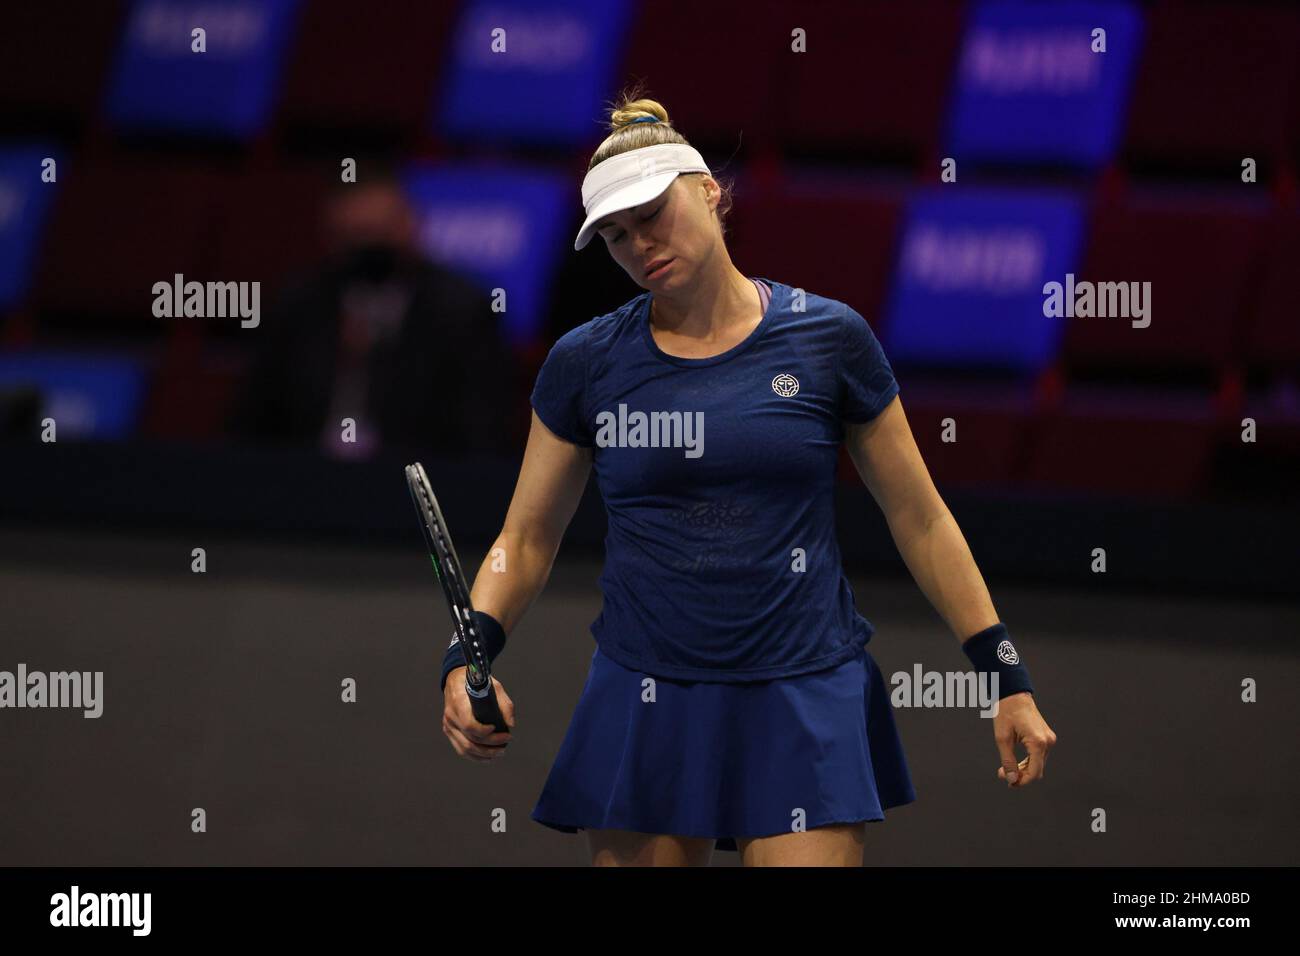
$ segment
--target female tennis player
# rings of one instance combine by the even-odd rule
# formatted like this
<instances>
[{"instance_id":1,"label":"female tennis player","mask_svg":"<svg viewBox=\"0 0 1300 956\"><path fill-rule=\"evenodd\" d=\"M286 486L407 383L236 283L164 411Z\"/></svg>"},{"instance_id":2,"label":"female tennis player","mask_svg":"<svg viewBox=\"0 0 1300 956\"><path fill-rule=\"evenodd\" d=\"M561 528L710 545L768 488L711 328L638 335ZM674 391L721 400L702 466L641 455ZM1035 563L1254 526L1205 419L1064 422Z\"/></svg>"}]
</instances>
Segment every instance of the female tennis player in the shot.
<instances>
[{"instance_id":1,"label":"female tennis player","mask_svg":"<svg viewBox=\"0 0 1300 956\"><path fill-rule=\"evenodd\" d=\"M599 234L612 258L646 291L612 312L573 328L554 344L535 382L530 436L504 527L474 582L471 598L493 657L542 589L593 465L608 514L602 612L591 627L596 644L587 681L532 818L562 832L586 831L596 865L707 865L714 848L740 851L744 865L862 865L865 824L916 798L883 678L866 646L875 628L857 613L834 534L833 491L841 442L887 518L893 539L917 583L959 640L978 671L998 676L1000 704L994 725L999 777L1016 789L1040 779L1055 736L1036 708L1028 678L960 531L928 475L905 417L891 368L866 320L843 303L774 280L745 277L732 263L723 236L731 195L669 121L663 106L633 93L611 111L611 132L592 157L582 190L586 215L574 249ZM500 757L511 737L473 720L457 644L444 662L444 730L458 754L478 761ZM507 727L514 727L514 703L493 678ZM1017 763L1017 742L1029 753Z\"/></svg>"}]
</instances>

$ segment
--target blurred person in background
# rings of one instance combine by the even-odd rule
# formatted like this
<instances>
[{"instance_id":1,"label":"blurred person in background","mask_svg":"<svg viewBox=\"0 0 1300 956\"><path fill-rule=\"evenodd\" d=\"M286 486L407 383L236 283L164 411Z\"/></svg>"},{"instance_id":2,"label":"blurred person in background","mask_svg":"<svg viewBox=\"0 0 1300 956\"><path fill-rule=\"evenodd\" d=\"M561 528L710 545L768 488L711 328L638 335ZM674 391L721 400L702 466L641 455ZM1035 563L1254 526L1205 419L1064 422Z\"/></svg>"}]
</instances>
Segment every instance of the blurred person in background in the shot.
<instances>
[{"instance_id":1,"label":"blurred person in background","mask_svg":"<svg viewBox=\"0 0 1300 956\"><path fill-rule=\"evenodd\" d=\"M307 275L289 283L266 317L264 337L230 419L235 435L251 440L314 445L335 458L367 458L384 446L434 450L437 455L510 448L509 411L514 381L513 359L501 333L487 293L461 274L421 257L417 246L417 219L398 180L387 174L361 183L339 185L323 211L330 257ZM345 434L344 419L353 419L356 427Z\"/></svg>"}]
</instances>

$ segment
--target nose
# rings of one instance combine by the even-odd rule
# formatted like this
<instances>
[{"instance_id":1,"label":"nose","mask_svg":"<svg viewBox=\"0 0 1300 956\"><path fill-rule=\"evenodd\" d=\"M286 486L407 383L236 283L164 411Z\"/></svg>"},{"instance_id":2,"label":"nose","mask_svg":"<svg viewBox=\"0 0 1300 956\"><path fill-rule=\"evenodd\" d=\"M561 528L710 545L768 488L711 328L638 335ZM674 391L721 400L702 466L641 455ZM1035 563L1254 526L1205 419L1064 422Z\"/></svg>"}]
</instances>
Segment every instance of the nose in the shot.
<instances>
[{"instance_id":1,"label":"nose","mask_svg":"<svg viewBox=\"0 0 1300 956\"><path fill-rule=\"evenodd\" d=\"M648 261L647 254L654 244L647 224L638 224L635 228L633 235L633 246L642 262Z\"/></svg>"}]
</instances>

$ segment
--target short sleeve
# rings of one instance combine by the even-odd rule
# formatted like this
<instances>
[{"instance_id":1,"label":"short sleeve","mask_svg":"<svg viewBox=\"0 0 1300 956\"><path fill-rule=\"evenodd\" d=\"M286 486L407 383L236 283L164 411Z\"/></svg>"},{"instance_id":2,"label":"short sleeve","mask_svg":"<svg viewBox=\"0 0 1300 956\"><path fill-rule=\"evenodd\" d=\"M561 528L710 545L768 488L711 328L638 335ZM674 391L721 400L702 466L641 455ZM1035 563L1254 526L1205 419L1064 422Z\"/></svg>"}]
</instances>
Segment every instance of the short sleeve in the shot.
<instances>
[{"instance_id":1,"label":"short sleeve","mask_svg":"<svg viewBox=\"0 0 1300 956\"><path fill-rule=\"evenodd\" d=\"M593 442L584 412L586 387L585 326L579 326L565 333L552 347L539 371L531 396L531 404L541 421L557 436L576 445L591 447Z\"/></svg>"},{"instance_id":2,"label":"short sleeve","mask_svg":"<svg viewBox=\"0 0 1300 956\"><path fill-rule=\"evenodd\" d=\"M843 324L839 362L840 418L852 423L863 423L876 417L892 400L899 390L892 368L869 324L859 313L846 306L841 320Z\"/></svg>"}]
</instances>

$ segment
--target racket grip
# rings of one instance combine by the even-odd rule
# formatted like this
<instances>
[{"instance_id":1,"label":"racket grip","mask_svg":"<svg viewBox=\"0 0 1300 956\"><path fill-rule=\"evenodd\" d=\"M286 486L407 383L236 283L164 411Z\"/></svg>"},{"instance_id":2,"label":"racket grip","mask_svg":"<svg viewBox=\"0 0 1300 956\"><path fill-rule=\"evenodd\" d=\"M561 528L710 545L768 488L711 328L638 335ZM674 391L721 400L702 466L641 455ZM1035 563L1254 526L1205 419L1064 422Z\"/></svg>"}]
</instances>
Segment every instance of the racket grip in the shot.
<instances>
[{"instance_id":1,"label":"racket grip","mask_svg":"<svg viewBox=\"0 0 1300 956\"><path fill-rule=\"evenodd\" d=\"M495 685L489 680L486 694L481 697L470 692L469 696L472 712L475 720L481 723L493 726L496 732L509 732L509 728L501 712L495 693Z\"/></svg>"}]
</instances>

